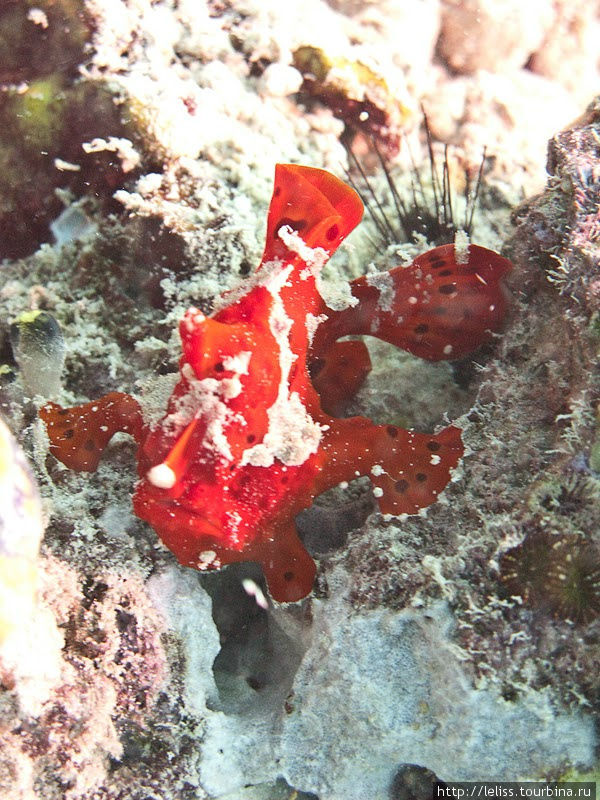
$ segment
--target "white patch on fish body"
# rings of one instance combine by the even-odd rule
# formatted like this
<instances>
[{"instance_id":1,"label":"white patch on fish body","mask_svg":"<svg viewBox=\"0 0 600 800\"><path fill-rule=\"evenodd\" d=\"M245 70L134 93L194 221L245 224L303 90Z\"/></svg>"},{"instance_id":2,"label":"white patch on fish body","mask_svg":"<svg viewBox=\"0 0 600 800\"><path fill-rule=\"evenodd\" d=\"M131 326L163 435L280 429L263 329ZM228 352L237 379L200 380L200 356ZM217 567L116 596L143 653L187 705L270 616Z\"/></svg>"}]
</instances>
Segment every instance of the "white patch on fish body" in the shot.
<instances>
[{"instance_id":1,"label":"white patch on fish body","mask_svg":"<svg viewBox=\"0 0 600 800\"><path fill-rule=\"evenodd\" d=\"M241 465L270 466L277 460L288 466L298 466L306 462L310 456L317 452L322 434L321 426L312 419L302 402L297 392L290 392L289 380L290 370L297 357L290 348L289 335L293 321L287 314L280 293L293 269L293 265L288 265L280 274L277 280L272 280L267 287L274 298L269 319L270 328L279 348L279 363L281 371L281 377L276 400L268 410L269 425L263 441L245 450L241 460Z\"/></svg>"},{"instance_id":2,"label":"white patch on fish body","mask_svg":"<svg viewBox=\"0 0 600 800\"><path fill-rule=\"evenodd\" d=\"M394 280L389 272L377 272L366 275L366 284L377 289L379 293L379 297L377 305L379 310L386 312L391 312L393 308L395 296Z\"/></svg>"}]
</instances>

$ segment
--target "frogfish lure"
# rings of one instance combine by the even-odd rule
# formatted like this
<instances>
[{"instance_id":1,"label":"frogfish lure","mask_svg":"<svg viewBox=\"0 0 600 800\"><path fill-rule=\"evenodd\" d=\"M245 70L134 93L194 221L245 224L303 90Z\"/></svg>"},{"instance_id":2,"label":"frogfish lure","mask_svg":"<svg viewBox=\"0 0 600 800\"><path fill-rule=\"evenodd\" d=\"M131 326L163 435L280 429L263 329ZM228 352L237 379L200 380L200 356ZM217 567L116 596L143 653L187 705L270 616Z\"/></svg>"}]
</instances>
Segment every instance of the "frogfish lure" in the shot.
<instances>
[{"instance_id":1,"label":"frogfish lure","mask_svg":"<svg viewBox=\"0 0 600 800\"><path fill-rule=\"evenodd\" d=\"M412 265L352 280L345 300L329 307L318 290L319 270L363 216L363 204L354 190L324 170L297 165L278 164L268 216L266 245L259 267L246 284L225 294L210 317L191 307L178 325L182 343L179 378L160 422L146 423L137 399L116 391L92 402L68 409L49 402L39 412L48 430L51 453L71 469L94 471L109 440L118 431L130 433L137 442L138 479L133 497L134 512L151 525L182 565L206 571L244 560L261 563L271 597L277 602L296 602L310 593L317 568L297 535L294 519L317 495L342 482L364 475L370 477L381 513L412 514L433 503L446 486L463 453L460 430L452 425L433 435L404 430L392 425L377 425L363 417L335 418L371 369L367 350L362 340L337 340L348 335L373 335L430 361L461 357L475 350L500 329L508 305L501 281L512 265L497 253L472 244L462 253L452 244L440 246L416 258Z\"/></svg>"}]
</instances>

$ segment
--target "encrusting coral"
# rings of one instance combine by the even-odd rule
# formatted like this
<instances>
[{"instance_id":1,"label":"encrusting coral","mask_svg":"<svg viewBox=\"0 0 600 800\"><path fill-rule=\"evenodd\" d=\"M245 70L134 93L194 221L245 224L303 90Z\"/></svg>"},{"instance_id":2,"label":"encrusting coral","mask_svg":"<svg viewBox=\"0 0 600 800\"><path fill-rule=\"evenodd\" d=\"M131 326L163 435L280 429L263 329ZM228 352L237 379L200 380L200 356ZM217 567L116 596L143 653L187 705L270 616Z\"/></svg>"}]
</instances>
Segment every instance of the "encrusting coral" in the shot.
<instances>
[{"instance_id":1,"label":"encrusting coral","mask_svg":"<svg viewBox=\"0 0 600 800\"><path fill-rule=\"evenodd\" d=\"M350 334L370 334L430 360L462 357L474 351L502 326L507 302L501 281L512 266L504 257L476 245L443 245L417 257L411 266L356 279L347 288L347 295L330 308L318 291L319 270L361 218L363 206L356 192L325 171L293 165L278 165L268 218L265 251L255 276L219 301L220 308L209 318L192 307L179 324L183 348L179 380L164 417L155 427L146 425L136 400L119 392L68 410L51 402L41 409L53 454L74 469L94 470L107 443L116 431L131 433L138 443L138 483L132 504L138 516L150 522L181 563L206 571L237 561L257 561L262 565L272 598L281 602L303 599L312 589L316 566L297 536L293 518L321 492L362 475L369 475L382 513L413 514L432 503L445 487L463 452L459 429L453 426L430 435L372 423L364 417L331 418L322 408L338 410L359 387L371 365L363 342L337 340Z\"/></svg>"}]
</instances>

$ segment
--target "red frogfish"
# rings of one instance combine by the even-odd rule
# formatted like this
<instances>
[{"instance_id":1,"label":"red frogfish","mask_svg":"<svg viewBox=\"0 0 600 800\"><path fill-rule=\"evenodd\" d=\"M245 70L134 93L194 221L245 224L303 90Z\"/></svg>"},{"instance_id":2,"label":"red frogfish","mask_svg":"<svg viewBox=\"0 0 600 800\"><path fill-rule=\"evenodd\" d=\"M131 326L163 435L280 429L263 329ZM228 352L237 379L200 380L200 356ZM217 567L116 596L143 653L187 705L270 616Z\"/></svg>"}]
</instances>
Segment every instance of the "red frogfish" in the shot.
<instances>
[{"instance_id":1,"label":"red frogfish","mask_svg":"<svg viewBox=\"0 0 600 800\"><path fill-rule=\"evenodd\" d=\"M49 402L39 412L48 432L51 453L71 469L94 471L110 438L119 430L131 434L137 443L138 479L133 496L134 513L149 523L182 565L206 571L244 560L261 564L272 600L296 602L311 593L317 567L297 535L294 518L320 493L359 476L369 476L382 514L414 514L433 503L446 486L464 451L459 428L451 425L435 434L414 432L391 425L378 425L361 416L342 418L335 416L364 380L371 364L362 340L338 340L349 335L372 335L429 360L459 358L474 351L500 329L508 305L502 279L512 265L497 253L472 244L462 252L449 243L418 256L413 264L351 281L344 303L329 307L319 291L319 271L361 219L364 206L355 191L325 170L296 165L278 164L269 208L265 249L258 270L238 288L226 293L209 316L191 307L179 324L182 347L178 380L161 421L147 424L136 398L116 391L86 404L66 409Z\"/></svg>"}]
</instances>

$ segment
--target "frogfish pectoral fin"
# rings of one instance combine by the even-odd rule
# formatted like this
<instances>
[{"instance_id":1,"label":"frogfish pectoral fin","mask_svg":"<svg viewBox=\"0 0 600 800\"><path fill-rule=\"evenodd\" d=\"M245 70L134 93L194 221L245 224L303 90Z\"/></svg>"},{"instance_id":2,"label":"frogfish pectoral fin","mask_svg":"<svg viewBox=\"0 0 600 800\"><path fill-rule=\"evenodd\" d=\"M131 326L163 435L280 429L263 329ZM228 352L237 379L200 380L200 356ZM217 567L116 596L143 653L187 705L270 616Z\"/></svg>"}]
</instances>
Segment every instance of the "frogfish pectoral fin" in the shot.
<instances>
[{"instance_id":1,"label":"frogfish pectoral fin","mask_svg":"<svg viewBox=\"0 0 600 800\"><path fill-rule=\"evenodd\" d=\"M398 515L403 514L414 514L434 503L450 481L452 470L456 468L464 452L460 429L450 426L435 434L416 433L391 425L376 425L361 416L340 420L334 420L324 439L327 462L319 479L319 492L360 475L368 475L374 487L374 493L382 513Z\"/></svg>"},{"instance_id":2,"label":"frogfish pectoral fin","mask_svg":"<svg viewBox=\"0 0 600 800\"><path fill-rule=\"evenodd\" d=\"M509 261L493 251L471 244L462 260L458 260L454 244L437 247L417 257L410 266L393 268L389 272L363 276L352 281L350 286L355 302L342 310L327 312L327 319L319 325L312 343L313 357L324 357L333 341L345 335L372 335L422 358L433 361L463 358L473 353L502 329L508 306L508 295L503 280L513 266Z\"/></svg>"},{"instance_id":3,"label":"frogfish pectoral fin","mask_svg":"<svg viewBox=\"0 0 600 800\"><path fill-rule=\"evenodd\" d=\"M388 441L382 449L380 461L381 470L372 469L370 476L381 512L385 514L414 514L435 502L451 480L451 472L458 464L464 452L460 430L454 426L450 426L433 435L398 430L398 434L393 437L387 429L393 430L393 426L385 426L385 432L381 434L382 438L387 435Z\"/></svg>"},{"instance_id":4,"label":"frogfish pectoral fin","mask_svg":"<svg viewBox=\"0 0 600 800\"><path fill-rule=\"evenodd\" d=\"M131 396L118 392L112 392L95 401L70 408L64 408L52 402L46 404L39 411L39 416L45 424L50 441L50 452L67 467L79 471L95 471L105 448L109 441L116 432L127 432L139 441L143 425L142 415L138 402Z\"/></svg>"}]
</instances>

